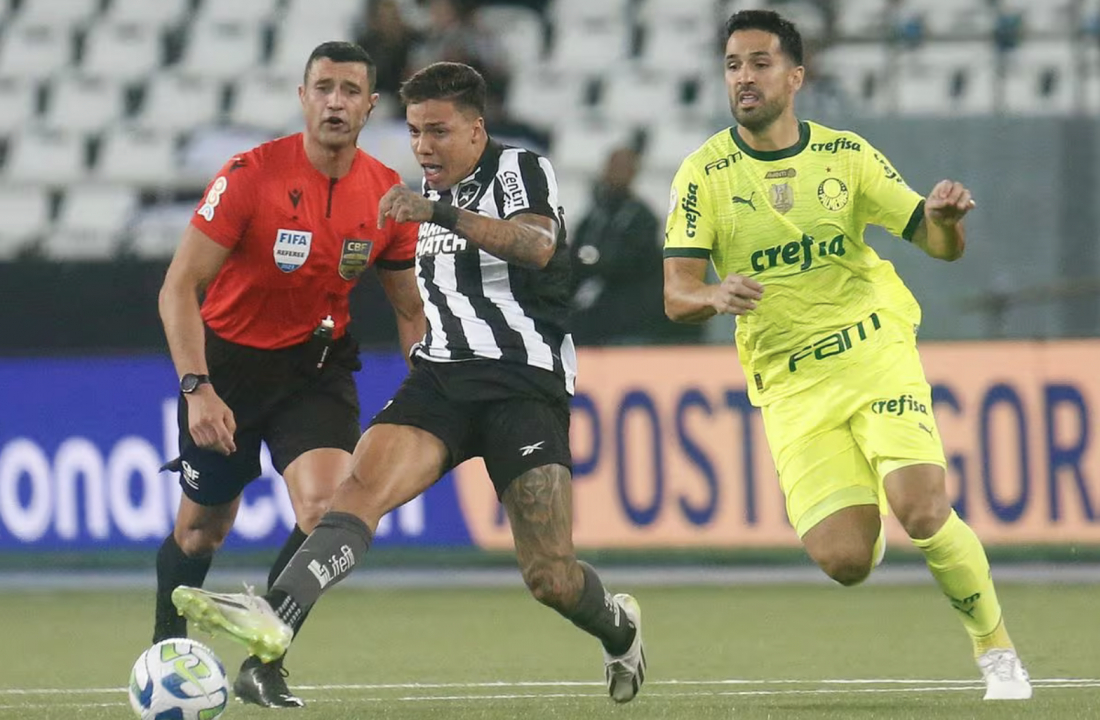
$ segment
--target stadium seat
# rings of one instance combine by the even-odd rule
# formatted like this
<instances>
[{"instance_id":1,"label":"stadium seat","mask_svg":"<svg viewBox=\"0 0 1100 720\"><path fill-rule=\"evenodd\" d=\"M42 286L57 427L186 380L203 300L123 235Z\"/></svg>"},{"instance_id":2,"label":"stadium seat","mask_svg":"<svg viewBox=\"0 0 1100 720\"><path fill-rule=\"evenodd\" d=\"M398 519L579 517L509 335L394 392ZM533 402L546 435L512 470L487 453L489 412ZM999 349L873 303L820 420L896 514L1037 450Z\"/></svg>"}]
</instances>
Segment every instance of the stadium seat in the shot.
<instances>
[{"instance_id":1,"label":"stadium seat","mask_svg":"<svg viewBox=\"0 0 1100 720\"><path fill-rule=\"evenodd\" d=\"M171 69L186 75L208 79L232 79L255 70L261 61L261 29L259 25L250 23L199 23L192 26L179 64Z\"/></svg>"},{"instance_id":2,"label":"stadium seat","mask_svg":"<svg viewBox=\"0 0 1100 720\"><path fill-rule=\"evenodd\" d=\"M301 108L296 91L300 81L295 77L254 75L243 79L236 84L233 103L229 115L229 123L236 126L264 130L273 134L280 133L301 117Z\"/></svg>"},{"instance_id":3,"label":"stadium seat","mask_svg":"<svg viewBox=\"0 0 1100 720\"><path fill-rule=\"evenodd\" d=\"M597 20L569 25L558 25L549 60L550 64L557 70L580 73L592 73L618 63L627 58L631 52L632 27L621 21L602 18Z\"/></svg>"},{"instance_id":4,"label":"stadium seat","mask_svg":"<svg viewBox=\"0 0 1100 720\"><path fill-rule=\"evenodd\" d=\"M596 108L597 116L603 121L640 126L665 123L674 115L680 107L683 83L679 77L663 71L659 65L652 69L635 67L607 72L602 82L603 88L600 101Z\"/></svg>"},{"instance_id":5,"label":"stadium seat","mask_svg":"<svg viewBox=\"0 0 1100 720\"><path fill-rule=\"evenodd\" d=\"M592 23L601 24L607 21L624 24L628 23L631 0L554 0L549 9L550 18L560 32L564 28Z\"/></svg>"},{"instance_id":6,"label":"stadium seat","mask_svg":"<svg viewBox=\"0 0 1100 720\"><path fill-rule=\"evenodd\" d=\"M633 144L633 131L629 128L617 123L579 122L574 121L570 123L560 122L553 127L554 166L561 171L589 173L593 174L601 170L608 155L614 148Z\"/></svg>"},{"instance_id":7,"label":"stadium seat","mask_svg":"<svg viewBox=\"0 0 1100 720\"><path fill-rule=\"evenodd\" d=\"M325 19L313 18L299 22L292 22L289 18L278 26L275 36L272 54L267 65L259 69L260 72L271 75L291 77L300 83L307 60L314 48L324 42L336 40L353 40L351 26L328 15Z\"/></svg>"},{"instance_id":8,"label":"stadium seat","mask_svg":"<svg viewBox=\"0 0 1100 720\"><path fill-rule=\"evenodd\" d=\"M200 126L213 123L219 119L222 88L214 79L180 75L173 73L163 73L153 78L147 87L141 109L134 121L139 128L155 131L192 131Z\"/></svg>"},{"instance_id":9,"label":"stadium seat","mask_svg":"<svg viewBox=\"0 0 1100 720\"><path fill-rule=\"evenodd\" d=\"M124 112L123 88L117 81L100 78L92 78L81 75L66 75L50 83L47 107L43 120L44 127L51 130L69 130L88 134L97 133L121 118Z\"/></svg>"},{"instance_id":10,"label":"stadium seat","mask_svg":"<svg viewBox=\"0 0 1100 720\"><path fill-rule=\"evenodd\" d=\"M541 15L533 9L519 6L489 5L481 8L478 12L478 20L481 25L491 31L499 40L507 57L508 65L517 69L530 68L542 60L545 50L545 28Z\"/></svg>"},{"instance_id":11,"label":"stadium seat","mask_svg":"<svg viewBox=\"0 0 1100 720\"><path fill-rule=\"evenodd\" d=\"M995 23L996 15L991 3L986 0L903 0L897 8L895 18L896 22L905 22L911 20L920 20L926 37L930 40L958 37L988 36L992 31Z\"/></svg>"},{"instance_id":12,"label":"stadium seat","mask_svg":"<svg viewBox=\"0 0 1100 720\"><path fill-rule=\"evenodd\" d=\"M1064 41L1048 40L1024 43L1006 55L1006 65L1004 95L1005 109L1014 114L1027 115L1055 115L1068 113L1075 108L1076 102L1073 76L1076 59L1072 46Z\"/></svg>"},{"instance_id":13,"label":"stadium seat","mask_svg":"<svg viewBox=\"0 0 1100 720\"><path fill-rule=\"evenodd\" d=\"M1001 11L1007 13L1022 13L1024 17L1024 28L1025 36L1032 39L1055 36L1069 36L1076 27L1073 10L1074 0L1046 0L1042 2L1035 2L1028 0L1002 0Z\"/></svg>"},{"instance_id":14,"label":"stadium seat","mask_svg":"<svg viewBox=\"0 0 1100 720\"><path fill-rule=\"evenodd\" d=\"M835 0L836 34L840 41L881 38L885 38L889 14L888 7L889 3L884 0Z\"/></svg>"},{"instance_id":15,"label":"stadium seat","mask_svg":"<svg viewBox=\"0 0 1100 720\"><path fill-rule=\"evenodd\" d=\"M639 62L645 66L665 69L683 74L696 74L704 72L720 72L722 55L721 44L721 26L724 22L724 18L719 21L714 3L710 0L684 0L680 2L670 3L657 0L648 0L641 8L639 18L643 31Z\"/></svg>"},{"instance_id":16,"label":"stadium seat","mask_svg":"<svg viewBox=\"0 0 1100 720\"><path fill-rule=\"evenodd\" d=\"M100 181L154 188L169 188L177 184L175 137L171 134L120 128L104 137L94 175Z\"/></svg>"},{"instance_id":17,"label":"stadium seat","mask_svg":"<svg viewBox=\"0 0 1100 720\"><path fill-rule=\"evenodd\" d=\"M149 0L111 0L104 20L112 24L135 24L161 28L178 25L185 17L190 8L190 0L157 0L153 3Z\"/></svg>"},{"instance_id":18,"label":"stadium seat","mask_svg":"<svg viewBox=\"0 0 1100 720\"><path fill-rule=\"evenodd\" d=\"M278 9L281 0L233 0L228 2L224 0L204 0L199 6L196 20L200 23L258 24L270 21Z\"/></svg>"},{"instance_id":19,"label":"stadium seat","mask_svg":"<svg viewBox=\"0 0 1100 720\"><path fill-rule=\"evenodd\" d=\"M541 68L513 75L505 102L508 115L540 127L548 128L560 121L565 114L578 115L582 114L583 95L590 81L584 75Z\"/></svg>"},{"instance_id":20,"label":"stadium seat","mask_svg":"<svg viewBox=\"0 0 1100 720\"><path fill-rule=\"evenodd\" d=\"M709 139L717 130L712 123L685 122L681 123L663 122L652 125L648 131L642 165L648 170L665 174L670 184L672 177L684 159Z\"/></svg>"},{"instance_id":21,"label":"stadium seat","mask_svg":"<svg viewBox=\"0 0 1100 720\"><path fill-rule=\"evenodd\" d=\"M80 69L85 75L130 81L145 77L155 72L162 62L163 48L161 29L157 25L130 23L123 24L100 24L90 29L87 35Z\"/></svg>"},{"instance_id":22,"label":"stadium seat","mask_svg":"<svg viewBox=\"0 0 1100 720\"><path fill-rule=\"evenodd\" d=\"M635 192L651 211L659 218L661 235L654 238L654 243L659 242L663 238L664 222L670 210L671 187L675 173L675 169L646 170L639 174L635 180L633 188Z\"/></svg>"},{"instance_id":23,"label":"stadium seat","mask_svg":"<svg viewBox=\"0 0 1100 720\"><path fill-rule=\"evenodd\" d=\"M86 145L84 137L75 133L27 129L11 140L3 181L10 183L22 183L61 186L83 178L86 174L85 161Z\"/></svg>"},{"instance_id":24,"label":"stadium seat","mask_svg":"<svg viewBox=\"0 0 1100 720\"><path fill-rule=\"evenodd\" d=\"M50 201L49 194L45 189L38 187L0 185L0 215L4 220L0 225L0 260L9 260L15 257L45 233L50 221Z\"/></svg>"},{"instance_id":25,"label":"stadium seat","mask_svg":"<svg viewBox=\"0 0 1100 720\"><path fill-rule=\"evenodd\" d=\"M891 73L895 65L891 61L891 51L885 44L876 42L849 42L830 46L821 51L812 60L818 75L828 78L840 88L850 108L867 114L878 115L889 111L891 104L891 94L888 90Z\"/></svg>"},{"instance_id":26,"label":"stadium seat","mask_svg":"<svg viewBox=\"0 0 1100 720\"><path fill-rule=\"evenodd\" d=\"M772 4L771 8L783 14L783 16L794 23L805 40L811 41L826 37L827 26L826 19L821 3L817 3L810 0L785 0Z\"/></svg>"},{"instance_id":27,"label":"stadium seat","mask_svg":"<svg viewBox=\"0 0 1100 720\"><path fill-rule=\"evenodd\" d=\"M0 77L11 77L40 80L51 76L69 65L73 56L73 38L70 29L62 25L38 25L14 24L9 26L0 38Z\"/></svg>"},{"instance_id":28,"label":"stadium seat","mask_svg":"<svg viewBox=\"0 0 1100 720\"><path fill-rule=\"evenodd\" d=\"M27 25L31 26L46 25L60 29L70 30L75 27L87 24L99 12L100 0L24 0L10 21L17 25Z\"/></svg>"},{"instance_id":29,"label":"stadium seat","mask_svg":"<svg viewBox=\"0 0 1100 720\"><path fill-rule=\"evenodd\" d=\"M138 258L167 260L172 257L191 218L195 213L196 203L174 203L154 206L140 210L134 219L131 229L132 240L126 249Z\"/></svg>"},{"instance_id":30,"label":"stadium seat","mask_svg":"<svg viewBox=\"0 0 1100 720\"><path fill-rule=\"evenodd\" d=\"M76 185L68 187L61 203L57 222L39 246L45 256L57 259L79 260L90 259L104 259L113 255L118 248L120 239L138 205L137 190L126 186Z\"/></svg>"},{"instance_id":31,"label":"stadium seat","mask_svg":"<svg viewBox=\"0 0 1100 720\"><path fill-rule=\"evenodd\" d=\"M564 208L567 233L574 232L591 206L593 185L595 181L595 174L587 172L573 172L561 168L555 163L555 173L558 183L559 205Z\"/></svg>"},{"instance_id":32,"label":"stadium seat","mask_svg":"<svg viewBox=\"0 0 1100 720\"><path fill-rule=\"evenodd\" d=\"M897 112L908 115L973 115L991 112L993 108L995 51L989 41L945 41L924 44L914 49L898 53L897 71L894 86Z\"/></svg>"},{"instance_id":33,"label":"stadium seat","mask_svg":"<svg viewBox=\"0 0 1100 720\"><path fill-rule=\"evenodd\" d=\"M284 16L283 25L294 25L306 23L319 24L335 23L350 27L359 21L364 12L364 3L360 0L287 0L287 5Z\"/></svg>"},{"instance_id":34,"label":"stadium seat","mask_svg":"<svg viewBox=\"0 0 1100 720\"><path fill-rule=\"evenodd\" d=\"M21 127L34 117L37 107L37 85L32 81L10 78L0 78L0 135L5 135Z\"/></svg>"},{"instance_id":35,"label":"stadium seat","mask_svg":"<svg viewBox=\"0 0 1100 720\"><path fill-rule=\"evenodd\" d=\"M423 171L410 148L410 140L407 127L403 121L393 120L371 120L360 133L358 145L361 149L396 171L413 187L419 187L423 175Z\"/></svg>"}]
</instances>

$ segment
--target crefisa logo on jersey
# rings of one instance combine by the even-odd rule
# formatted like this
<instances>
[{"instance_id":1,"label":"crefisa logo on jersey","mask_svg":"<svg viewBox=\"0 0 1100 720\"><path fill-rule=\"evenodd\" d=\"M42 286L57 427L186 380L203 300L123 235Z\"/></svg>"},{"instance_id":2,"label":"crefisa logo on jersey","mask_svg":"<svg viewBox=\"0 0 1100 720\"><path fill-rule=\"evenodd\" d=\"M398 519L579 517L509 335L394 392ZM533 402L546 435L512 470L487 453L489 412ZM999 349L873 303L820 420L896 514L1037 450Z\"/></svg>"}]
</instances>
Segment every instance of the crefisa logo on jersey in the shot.
<instances>
[{"instance_id":1,"label":"crefisa logo on jersey","mask_svg":"<svg viewBox=\"0 0 1100 720\"><path fill-rule=\"evenodd\" d=\"M306 262L311 250L312 232L298 230L278 229L273 251L275 263L280 270L286 273L292 272L298 269Z\"/></svg>"},{"instance_id":2,"label":"crefisa logo on jersey","mask_svg":"<svg viewBox=\"0 0 1100 720\"><path fill-rule=\"evenodd\" d=\"M689 183L686 197L682 200L681 208L684 212L686 220L686 236L690 238L695 237L697 228L697 221L701 215L698 205L698 194L699 186L694 183Z\"/></svg>"}]
</instances>

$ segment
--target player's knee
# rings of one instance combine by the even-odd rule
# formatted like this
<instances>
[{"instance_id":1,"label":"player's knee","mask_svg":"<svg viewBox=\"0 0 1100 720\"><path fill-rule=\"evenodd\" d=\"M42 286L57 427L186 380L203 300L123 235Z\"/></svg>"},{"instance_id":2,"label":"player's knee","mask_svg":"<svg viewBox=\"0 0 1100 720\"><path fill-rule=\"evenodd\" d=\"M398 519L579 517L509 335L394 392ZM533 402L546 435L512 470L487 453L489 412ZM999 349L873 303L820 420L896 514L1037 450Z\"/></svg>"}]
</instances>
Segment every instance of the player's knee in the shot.
<instances>
[{"instance_id":1,"label":"player's knee","mask_svg":"<svg viewBox=\"0 0 1100 720\"><path fill-rule=\"evenodd\" d=\"M530 567L524 568L523 575L524 581L533 597L542 604L560 611L568 610L575 599L575 594L568 581L568 565L563 561L547 561L533 563Z\"/></svg>"},{"instance_id":2,"label":"player's knee","mask_svg":"<svg viewBox=\"0 0 1100 720\"><path fill-rule=\"evenodd\" d=\"M818 558L818 563L822 570L832 579L842 585L849 587L860 584L870 575L873 565L873 559L870 552L854 551L847 552L834 552L823 558Z\"/></svg>"},{"instance_id":3,"label":"player's knee","mask_svg":"<svg viewBox=\"0 0 1100 720\"><path fill-rule=\"evenodd\" d=\"M331 496L318 494L299 498L295 504L295 511L296 521L301 530L307 534L312 532L328 510L331 502Z\"/></svg>"},{"instance_id":4,"label":"player's knee","mask_svg":"<svg viewBox=\"0 0 1100 720\"><path fill-rule=\"evenodd\" d=\"M173 532L176 542L185 555L193 557L213 554L222 546L231 528L232 523L217 523L213 522L183 526L177 525Z\"/></svg>"},{"instance_id":5,"label":"player's knee","mask_svg":"<svg viewBox=\"0 0 1100 720\"><path fill-rule=\"evenodd\" d=\"M943 526L950 514L951 507L946 497L930 496L908 504L904 507L895 507L895 512L901 524L911 538L918 539L925 539L931 537Z\"/></svg>"}]
</instances>

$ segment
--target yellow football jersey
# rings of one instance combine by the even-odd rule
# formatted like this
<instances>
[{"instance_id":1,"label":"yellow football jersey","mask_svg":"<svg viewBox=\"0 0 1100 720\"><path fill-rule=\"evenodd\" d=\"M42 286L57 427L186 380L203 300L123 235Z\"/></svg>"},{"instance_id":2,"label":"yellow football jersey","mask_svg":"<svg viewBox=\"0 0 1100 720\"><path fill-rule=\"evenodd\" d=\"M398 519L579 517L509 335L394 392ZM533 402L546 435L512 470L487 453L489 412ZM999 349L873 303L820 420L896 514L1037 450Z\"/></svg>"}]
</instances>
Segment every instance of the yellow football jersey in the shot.
<instances>
[{"instance_id":1,"label":"yellow football jersey","mask_svg":"<svg viewBox=\"0 0 1100 720\"><path fill-rule=\"evenodd\" d=\"M797 145L774 152L752 150L731 127L715 135L683 162L674 180L666 229L665 257L710 258L720 278L734 273L754 278L766 288L755 310L737 318L736 342L753 403L762 405L805 389L852 363L850 348L880 331L888 318L911 333L920 320L920 308L889 262L882 260L864 240L864 228L872 223L909 240L923 216L923 198L909 187L882 155L859 135L803 121Z\"/></svg>"}]
</instances>

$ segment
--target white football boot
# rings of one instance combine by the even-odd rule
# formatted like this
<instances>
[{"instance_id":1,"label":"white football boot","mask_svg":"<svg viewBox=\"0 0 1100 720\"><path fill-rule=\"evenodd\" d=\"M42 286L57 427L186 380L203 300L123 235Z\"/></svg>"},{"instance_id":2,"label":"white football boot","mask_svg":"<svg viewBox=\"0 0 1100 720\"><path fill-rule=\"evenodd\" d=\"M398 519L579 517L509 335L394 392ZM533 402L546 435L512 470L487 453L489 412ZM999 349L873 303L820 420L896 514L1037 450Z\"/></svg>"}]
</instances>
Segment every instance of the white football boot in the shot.
<instances>
[{"instance_id":1,"label":"white football boot","mask_svg":"<svg viewBox=\"0 0 1100 720\"><path fill-rule=\"evenodd\" d=\"M265 664L276 660L285 654L293 638L293 630L277 616L267 601L251 592L227 594L212 593L198 588L180 586L173 591L172 600L179 613L204 631L213 635L224 632L247 647L250 654L256 656Z\"/></svg>"},{"instance_id":2,"label":"white football boot","mask_svg":"<svg viewBox=\"0 0 1100 720\"><path fill-rule=\"evenodd\" d=\"M629 594L617 594L612 599L633 625L636 632L633 642L624 654L616 656L604 651L605 674L609 694L616 703L627 703L636 696L645 678L646 661L642 639L640 604Z\"/></svg>"},{"instance_id":3,"label":"white football boot","mask_svg":"<svg viewBox=\"0 0 1100 720\"><path fill-rule=\"evenodd\" d=\"M1028 674L1014 649L994 649L988 651L978 658L977 662L987 686L984 700L1025 700L1032 698L1032 688Z\"/></svg>"}]
</instances>

